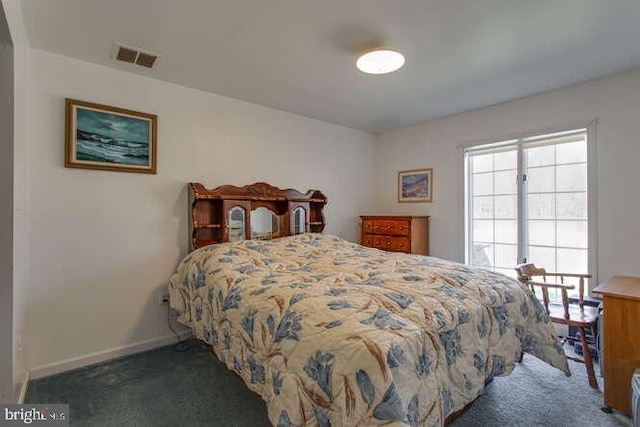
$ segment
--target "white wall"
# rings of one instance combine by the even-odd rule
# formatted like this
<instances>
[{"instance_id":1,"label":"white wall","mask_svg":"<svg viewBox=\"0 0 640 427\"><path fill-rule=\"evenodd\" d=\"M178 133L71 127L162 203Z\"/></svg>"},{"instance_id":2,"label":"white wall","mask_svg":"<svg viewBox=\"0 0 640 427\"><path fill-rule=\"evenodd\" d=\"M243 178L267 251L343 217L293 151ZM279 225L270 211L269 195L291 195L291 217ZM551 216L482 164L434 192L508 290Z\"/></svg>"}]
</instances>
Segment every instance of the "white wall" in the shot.
<instances>
[{"instance_id":1,"label":"white wall","mask_svg":"<svg viewBox=\"0 0 640 427\"><path fill-rule=\"evenodd\" d=\"M433 256L462 261L462 235L463 207L461 189L462 171L458 148L461 143L543 131L559 126L599 119L597 130L598 272L601 280L615 274L640 275L640 189L638 185L637 172L640 153L640 69L630 72L440 119L381 135L378 141L377 161L378 183L377 211L382 212L431 215L431 231L430 248ZM396 202L396 175L398 170L422 168L434 167L434 202L426 204L405 204Z\"/></svg>"},{"instance_id":2,"label":"white wall","mask_svg":"<svg viewBox=\"0 0 640 427\"><path fill-rule=\"evenodd\" d=\"M187 248L187 213L186 182L201 182L210 187L226 184L242 185L260 181L301 190L320 188L328 197L326 231L354 240L358 238L357 215L371 209L374 199L375 138L366 133L99 66L32 49L30 60L29 207L29 258L28 321L29 365L37 376L96 360L103 351L168 336L166 309L158 306L157 291L165 285ZM71 169L64 169L64 97L73 98L157 114L159 118L158 141L158 175L150 175Z\"/></svg>"},{"instance_id":3,"label":"white wall","mask_svg":"<svg viewBox=\"0 0 640 427\"><path fill-rule=\"evenodd\" d=\"M0 402L12 402L14 398L13 393L13 274L12 270L13 256L13 47L3 8L0 5Z\"/></svg>"}]
</instances>

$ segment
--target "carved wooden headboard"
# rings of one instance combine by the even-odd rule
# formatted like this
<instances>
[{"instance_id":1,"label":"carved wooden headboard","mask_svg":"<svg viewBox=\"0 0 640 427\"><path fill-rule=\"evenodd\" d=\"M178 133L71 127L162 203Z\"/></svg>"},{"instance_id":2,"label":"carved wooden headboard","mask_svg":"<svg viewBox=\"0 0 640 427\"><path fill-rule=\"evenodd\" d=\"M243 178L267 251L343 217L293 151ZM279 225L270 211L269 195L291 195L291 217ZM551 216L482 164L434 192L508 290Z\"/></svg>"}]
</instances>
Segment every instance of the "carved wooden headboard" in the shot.
<instances>
[{"instance_id":1,"label":"carved wooden headboard","mask_svg":"<svg viewBox=\"0 0 640 427\"><path fill-rule=\"evenodd\" d=\"M210 244L255 238L271 238L310 232L323 232L325 225L323 209L327 202L326 196L320 190L311 190L304 194L294 189L280 189L263 182L259 182L242 187L224 185L208 191L201 183L189 183L189 250L191 251Z\"/></svg>"}]
</instances>

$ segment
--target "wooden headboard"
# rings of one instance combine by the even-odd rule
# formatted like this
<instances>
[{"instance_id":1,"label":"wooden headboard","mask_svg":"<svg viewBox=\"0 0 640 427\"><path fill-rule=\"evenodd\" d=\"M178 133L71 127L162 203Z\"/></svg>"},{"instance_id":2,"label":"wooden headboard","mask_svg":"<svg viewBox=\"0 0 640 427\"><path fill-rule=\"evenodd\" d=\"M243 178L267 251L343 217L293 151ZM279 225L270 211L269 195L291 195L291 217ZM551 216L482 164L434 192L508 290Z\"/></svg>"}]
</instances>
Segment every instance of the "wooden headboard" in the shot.
<instances>
[{"instance_id":1,"label":"wooden headboard","mask_svg":"<svg viewBox=\"0 0 640 427\"><path fill-rule=\"evenodd\" d=\"M310 190L306 194L294 189L281 189L263 182L259 182L242 187L224 185L208 191L201 183L189 183L189 250L191 251L210 244L255 238L271 238L310 232L323 232L325 225L323 209L327 202L326 196L320 190ZM256 230L257 225L264 228ZM256 224L252 224L252 215Z\"/></svg>"}]
</instances>

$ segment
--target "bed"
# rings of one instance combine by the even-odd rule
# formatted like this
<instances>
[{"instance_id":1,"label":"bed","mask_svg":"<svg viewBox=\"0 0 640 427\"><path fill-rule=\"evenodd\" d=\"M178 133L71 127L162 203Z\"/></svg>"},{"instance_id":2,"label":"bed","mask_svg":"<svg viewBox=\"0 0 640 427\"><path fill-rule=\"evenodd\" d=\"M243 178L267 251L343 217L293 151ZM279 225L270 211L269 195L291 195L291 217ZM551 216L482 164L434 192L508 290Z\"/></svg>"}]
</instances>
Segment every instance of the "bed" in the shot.
<instances>
[{"instance_id":1,"label":"bed","mask_svg":"<svg viewBox=\"0 0 640 427\"><path fill-rule=\"evenodd\" d=\"M566 359L547 317L535 296L518 282L496 273L430 257L386 252L348 242L335 236L310 233L264 241L247 240L206 246L189 254L180 264L170 283L171 307L179 322L192 328L196 337L210 344L218 358L266 401L269 420L275 426L442 425L451 413L461 410L481 394L487 381L512 371L522 350L569 374Z\"/></svg>"}]
</instances>

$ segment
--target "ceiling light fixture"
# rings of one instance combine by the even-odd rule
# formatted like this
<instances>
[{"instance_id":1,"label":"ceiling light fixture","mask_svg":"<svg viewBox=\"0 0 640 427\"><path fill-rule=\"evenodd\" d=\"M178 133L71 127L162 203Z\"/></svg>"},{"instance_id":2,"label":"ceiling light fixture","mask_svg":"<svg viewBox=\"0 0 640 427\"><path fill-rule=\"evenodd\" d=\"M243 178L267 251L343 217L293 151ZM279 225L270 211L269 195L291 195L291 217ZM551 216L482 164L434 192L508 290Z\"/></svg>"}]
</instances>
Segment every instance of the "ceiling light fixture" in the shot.
<instances>
[{"instance_id":1,"label":"ceiling light fixture","mask_svg":"<svg viewBox=\"0 0 640 427\"><path fill-rule=\"evenodd\" d=\"M359 57L356 63L357 68L361 71L368 74L384 74L393 72L401 68L405 64L405 59L403 55L397 51L379 48L368 52Z\"/></svg>"}]
</instances>

